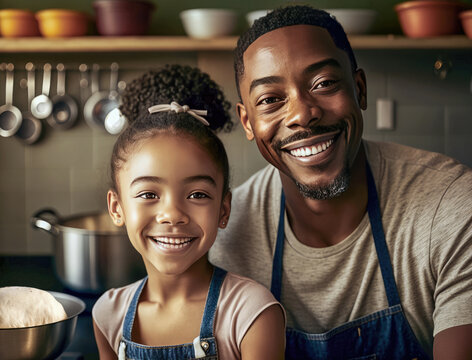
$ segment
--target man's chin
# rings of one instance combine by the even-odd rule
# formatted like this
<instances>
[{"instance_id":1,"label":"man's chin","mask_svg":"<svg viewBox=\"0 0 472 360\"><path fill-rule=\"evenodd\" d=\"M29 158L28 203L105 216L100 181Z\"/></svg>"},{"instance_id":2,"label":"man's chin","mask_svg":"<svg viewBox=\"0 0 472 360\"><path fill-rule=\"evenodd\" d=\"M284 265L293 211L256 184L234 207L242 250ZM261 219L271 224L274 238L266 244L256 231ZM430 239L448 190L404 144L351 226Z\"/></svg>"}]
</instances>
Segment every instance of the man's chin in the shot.
<instances>
[{"instance_id":1,"label":"man's chin","mask_svg":"<svg viewBox=\"0 0 472 360\"><path fill-rule=\"evenodd\" d=\"M343 170L333 181L326 185L315 185L303 184L295 180L294 181L300 193L303 197L315 200L327 200L335 198L341 195L348 189L350 181L350 172L346 166Z\"/></svg>"}]
</instances>

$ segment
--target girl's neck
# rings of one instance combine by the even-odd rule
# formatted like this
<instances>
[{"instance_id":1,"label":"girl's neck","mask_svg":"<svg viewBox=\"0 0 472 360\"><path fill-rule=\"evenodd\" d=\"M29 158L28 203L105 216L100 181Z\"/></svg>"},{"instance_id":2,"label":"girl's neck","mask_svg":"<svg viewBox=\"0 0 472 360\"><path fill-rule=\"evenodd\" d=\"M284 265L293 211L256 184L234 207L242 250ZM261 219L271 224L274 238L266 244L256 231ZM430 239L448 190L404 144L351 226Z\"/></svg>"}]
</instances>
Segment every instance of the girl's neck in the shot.
<instances>
[{"instance_id":1,"label":"girl's neck","mask_svg":"<svg viewBox=\"0 0 472 360\"><path fill-rule=\"evenodd\" d=\"M152 266L147 266L148 280L141 297L142 300L163 304L175 301L196 301L206 298L214 267L208 261L207 257L203 257L184 272L179 274L165 274L158 271Z\"/></svg>"}]
</instances>

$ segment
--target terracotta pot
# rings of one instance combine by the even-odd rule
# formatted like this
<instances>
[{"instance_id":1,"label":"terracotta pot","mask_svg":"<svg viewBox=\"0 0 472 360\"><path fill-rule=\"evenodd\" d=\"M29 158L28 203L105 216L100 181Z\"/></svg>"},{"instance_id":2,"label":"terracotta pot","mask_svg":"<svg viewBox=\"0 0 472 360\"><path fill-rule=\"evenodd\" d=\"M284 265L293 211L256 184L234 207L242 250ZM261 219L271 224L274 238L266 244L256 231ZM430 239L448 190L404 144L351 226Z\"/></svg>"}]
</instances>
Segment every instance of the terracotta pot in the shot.
<instances>
[{"instance_id":1,"label":"terracotta pot","mask_svg":"<svg viewBox=\"0 0 472 360\"><path fill-rule=\"evenodd\" d=\"M87 14L79 11L63 9L47 9L36 12L36 17L38 21L41 34L45 37L66 37L83 36L87 34L88 28L88 23L89 19Z\"/></svg>"},{"instance_id":2,"label":"terracotta pot","mask_svg":"<svg viewBox=\"0 0 472 360\"><path fill-rule=\"evenodd\" d=\"M463 12L459 14L459 16L461 20L463 29L466 35L471 39L472 39L472 10L468 10Z\"/></svg>"},{"instance_id":3,"label":"terracotta pot","mask_svg":"<svg viewBox=\"0 0 472 360\"><path fill-rule=\"evenodd\" d=\"M3 37L19 37L40 36L37 20L36 19L34 13L28 10L12 9L4 9L0 11L0 32Z\"/></svg>"},{"instance_id":4,"label":"terracotta pot","mask_svg":"<svg viewBox=\"0 0 472 360\"><path fill-rule=\"evenodd\" d=\"M416 1L409 1L398 4L395 7L402 30L406 36L414 38L419 38L441 36L461 33L461 28L458 15L461 11L465 9L466 5L462 3L453 1L429 0L420 0Z\"/></svg>"},{"instance_id":5,"label":"terracotta pot","mask_svg":"<svg viewBox=\"0 0 472 360\"><path fill-rule=\"evenodd\" d=\"M122 36L145 35L148 31L152 12L155 8L152 2L137 0L95 0L93 6L96 16L96 22L97 30L100 35L111 36Z\"/></svg>"}]
</instances>

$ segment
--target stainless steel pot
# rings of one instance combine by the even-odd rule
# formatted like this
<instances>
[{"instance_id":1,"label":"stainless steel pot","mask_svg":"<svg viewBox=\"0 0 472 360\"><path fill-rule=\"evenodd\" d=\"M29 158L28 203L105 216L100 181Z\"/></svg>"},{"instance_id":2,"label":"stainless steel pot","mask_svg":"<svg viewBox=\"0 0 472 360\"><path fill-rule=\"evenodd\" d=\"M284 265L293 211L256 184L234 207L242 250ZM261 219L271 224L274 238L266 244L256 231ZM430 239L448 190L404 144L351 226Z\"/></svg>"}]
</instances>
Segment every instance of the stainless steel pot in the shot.
<instances>
[{"instance_id":1,"label":"stainless steel pot","mask_svg":"<svg viewBox=\"0 0 472 360\"><path fill-rule=\"evenodd\" d=\"M106 212L81 215L61 219L53 209L42 209L32 216L31 221L33 228L41 229L53 235L54 241L56 273L65 286L78 292L95 293L100 293L109 288L122 286L142 278L145 274L145 270L141 256L132 246L125 231L121 228L115 226Z\"/></svg>"},{"instance_id":2,"label":"stainless steel pot","mask_svg":"<svg viewBox=\"0 0 472 360\"><path fill-rule=\"evenodd\" d=\"M86 308L85 303L77 297L62 293L54 292L50 292L63 306L67 315L66 319L58 322L36 326L19 328L12 328L0 329L0 359L5 360L34 359L56 359L67 347L73 338L77 322L77 318Z\"/></svg>"}]
</instances>

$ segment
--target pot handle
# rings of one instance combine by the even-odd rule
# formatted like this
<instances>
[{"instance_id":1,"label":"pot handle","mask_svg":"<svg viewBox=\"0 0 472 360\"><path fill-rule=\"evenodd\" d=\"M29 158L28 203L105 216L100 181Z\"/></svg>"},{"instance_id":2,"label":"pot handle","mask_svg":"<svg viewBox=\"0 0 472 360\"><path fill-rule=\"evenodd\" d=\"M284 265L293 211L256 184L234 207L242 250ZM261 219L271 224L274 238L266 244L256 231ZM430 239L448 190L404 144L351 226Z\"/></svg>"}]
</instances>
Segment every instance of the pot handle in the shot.
<instances>
[{"instance_id":1,"label":"pot handle","mask_svg":"<svg viewBox=\"0 0 472 360\"><path fill-rule=\"evenodd\" d=\"M31 223L32 227L36 229L40 229L50 233L55 236L59 235L59 231L55 225L59 221L59 217L57 213L54 209L49 208L45 208L36 212L31 219ZM46 214L53 218L53 223L52 223L42 216Z\"/></svg>"}]
</instances>

